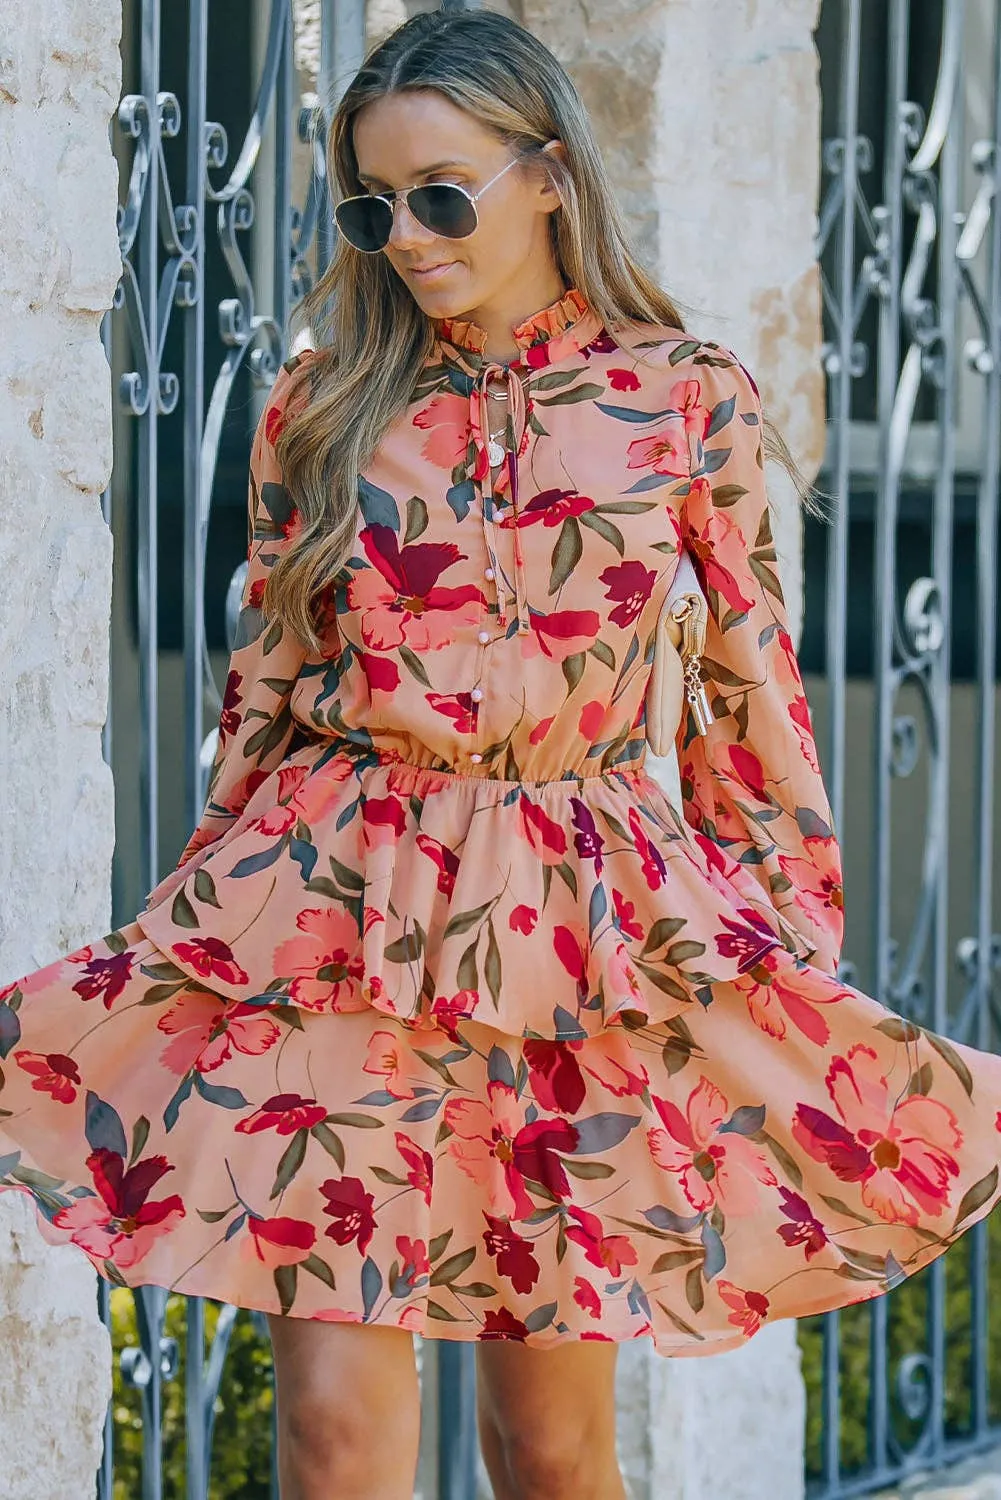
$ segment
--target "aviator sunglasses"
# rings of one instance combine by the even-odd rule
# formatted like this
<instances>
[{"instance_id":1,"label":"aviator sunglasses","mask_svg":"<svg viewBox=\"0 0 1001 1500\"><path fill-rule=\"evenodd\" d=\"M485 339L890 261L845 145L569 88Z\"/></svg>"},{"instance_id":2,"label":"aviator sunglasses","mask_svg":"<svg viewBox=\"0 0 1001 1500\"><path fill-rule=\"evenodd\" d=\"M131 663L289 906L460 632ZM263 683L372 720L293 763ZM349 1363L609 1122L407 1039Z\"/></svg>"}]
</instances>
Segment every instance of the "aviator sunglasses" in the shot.
<instances>
[{"instance_id":1,"label":"aviator sunglasses","mask_svg":"<svg viewBox=\"0 0 1001 1500\"><path fill-rule=\"evenodd\" d=\"M433 183L377 194L368 193L344 198L335 206L334 215L340 233L355 248L365 253L377 253L388 245L394 219L394 199L402 199L413 217L421 226L438 236L450 239L462 239L472 234L478 223L476 204L486 191L522 158L514 157L474 195L455 183Z\"/></svg>"}]
</instances>

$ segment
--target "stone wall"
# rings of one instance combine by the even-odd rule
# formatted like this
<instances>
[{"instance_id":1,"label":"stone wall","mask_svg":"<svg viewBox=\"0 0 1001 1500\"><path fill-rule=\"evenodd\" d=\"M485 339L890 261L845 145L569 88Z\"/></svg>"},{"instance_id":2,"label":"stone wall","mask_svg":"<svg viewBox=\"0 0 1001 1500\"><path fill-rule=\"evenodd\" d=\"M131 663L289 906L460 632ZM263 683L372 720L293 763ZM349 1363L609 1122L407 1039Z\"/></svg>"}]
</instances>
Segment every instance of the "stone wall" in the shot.
<instances>
[{"instance_id":1,"label":"stone wall","mask_svg":"<svg viewBox=\"0 0 1001 1500\"><path fill-rule=\"evenodd\" d=\"M99 501L111 467L110 378L99 336L100 315L110 302L119 271L115 222L117 178L109 147L108 122L120 95L120 0L3 0L0 24L0 293L5 325L0 354L0 579L0 982L41 965L108 929L114 823L111 778L100 748L106 710L111 544ZM108 1339L96 1315L95 1277L79 1252L46 1248L25 1205L7 1195L0 1204L0 1438L4 1500L80 1500L92 1491L110 1382Z\"/></svg>"}]
</instances>

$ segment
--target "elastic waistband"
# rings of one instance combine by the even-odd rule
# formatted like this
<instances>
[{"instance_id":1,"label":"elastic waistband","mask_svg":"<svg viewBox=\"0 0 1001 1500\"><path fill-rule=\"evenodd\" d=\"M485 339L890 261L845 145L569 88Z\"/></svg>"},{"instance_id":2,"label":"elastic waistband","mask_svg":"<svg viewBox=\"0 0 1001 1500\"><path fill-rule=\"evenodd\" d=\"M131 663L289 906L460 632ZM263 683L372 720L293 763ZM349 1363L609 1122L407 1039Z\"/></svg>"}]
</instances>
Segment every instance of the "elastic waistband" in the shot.
<instances>
[{"instance_id":1,"label":"elastic waistband","mask_svg":"<svg viewBox=\"0 0 1001 1500\"><path fill-rule=\"evenodd\" d=\"M441 784L470 785L482 784L508 790L521 788L570 787L579 784L608 782L617 779L646 778L645 758L624 760L599 771L568 771L556 777L542 778L523 777L515 779L495 777L489 770L469 771L445 764L426 764L413 760L385 747L360 745L351 740L329 740L329 754L347 756L362 768L368 763L394 767L426 777L440 780Z\"/></svg>"}]
</instances>

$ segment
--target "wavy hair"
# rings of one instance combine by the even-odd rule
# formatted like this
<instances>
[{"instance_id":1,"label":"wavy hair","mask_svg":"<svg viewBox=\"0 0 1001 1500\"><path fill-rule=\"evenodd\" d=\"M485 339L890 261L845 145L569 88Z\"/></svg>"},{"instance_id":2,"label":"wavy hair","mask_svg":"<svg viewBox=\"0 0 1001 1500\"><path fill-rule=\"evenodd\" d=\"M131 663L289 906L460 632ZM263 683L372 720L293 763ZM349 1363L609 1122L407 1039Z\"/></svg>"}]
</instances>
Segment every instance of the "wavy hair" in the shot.
<instances>
[{"instance_id":1,"label":"wavy hair","mask_svg":"<svg viewBox=\"0 0 1001 1500\"><path fill-rule=\"evenodd\" d=\"M396 29L372 50L342 97L331 124L326 168L334 197L362 192L353 140L354 119L363 107L392 93L435 90L497 134L515 156L550 173L562 203L549 217L553 261L567 286L577 287L620 344L651 323L685 330L680 309L643 269L632 246L585 107L573 81L550 50L525 27L489 9L420 13ZM265 615L280 619L313 651L321 650L315 621L321 602L352 551L357 515L357 477L396 418L405 410L434 342L434 328L384 255L363 255L340 237L328 268L301 303L299 313L313 331L318 355L292 380L309 379L309 401L286 421L276 443L277 457L301 520L295 535L270 571L262 602ZM767 418L764 425L765 453L787 468L804 505L817 515L816 492L799 471L781 436ZM566 161L540 148L555 138L564 144Z\"/></svg>"}]
</instances>

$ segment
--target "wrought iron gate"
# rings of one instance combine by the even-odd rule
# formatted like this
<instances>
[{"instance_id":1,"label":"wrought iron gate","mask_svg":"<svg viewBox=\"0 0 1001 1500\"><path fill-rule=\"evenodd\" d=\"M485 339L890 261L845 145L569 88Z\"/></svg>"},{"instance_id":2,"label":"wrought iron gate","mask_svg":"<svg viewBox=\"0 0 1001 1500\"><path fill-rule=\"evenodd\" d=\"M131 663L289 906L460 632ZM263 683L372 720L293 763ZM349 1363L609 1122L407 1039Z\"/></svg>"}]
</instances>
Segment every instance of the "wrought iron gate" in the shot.
<instances>
[{"instance_id":1,"label":"wrought iron gate","mask_svg":"<svg viewBox=\"0 0 1001 1500\"><path fill-rule=\"evenodd\" d=\"M803 663L825 674L815 707L835 814L846 852L849 927L845 976L888 1004L983 1047L999 1044L996 975L1001 962L994 784L998 484L1001 440L1001 0L824 0L818 34L825 93L824 192L817 240L824 278L831 439L822 480L838 499L835 526L806 535L810 608ZM285 350L289 311L328 259L332 230L322 171L324 137L335 90L362 58L365 0L321 0L317 35L295 40L291 0L201 0L161 9L160 0L125 0L127 88L115 141L124 167L120 235L125 271L105 335L119 386L115 478L104 503L117 543L112 710L105 742L119 796L114 921L129 919L200 815L226 656L245 552L245 461L256 413ZM892 1297L801 1327L810 1396L809 1481L823 1500L871 1491L901 1472L995 1440L1001 1420L1001 1332L988 1327L989 1290L1001 1286L1001 1233L993 1221ZM121 1350L98 1494L207 1500L213 1443L238 1401L216 1399L239 1360L249 1370L255 1436L272 1412L263 1319L150 1290L114 1293L101 1299ZM476 1462L470 1349L426 1345L425 1396L438 1415L426 1499L472 1500ZM277 1492L265 1441L235 1490L214 1481L212 1496L261 1500ZM313 65L316 88L300 98L298 78Z\"/></svg>"},{"instance_id":2,"label":"wrought iron gate","mask_svg":"<svg viewBox=\"0 0 1001 1500\"><path fill-rule=\"evenodd\" d=\"M826 539L827 766L836 822L845 844L849 964L844 976L894 1009L975 1046L999 1047L997 975L1001 962L995 766L999 471L1001 422L1001 5L995 0L826 0L818 38L823 67L825 184L817 245L824 276L830 415L826 486L837 498L837 522ZM1001 1420L1001 1328L988 1315L1001 1293L1001 1224L996 1214L930 1269L889 1296L800 1327L811 1397L808 1463L811 1493L826 1500L873 1491L918 1466L931 1468L998 1440Z\"/></svg>"},{"instance_id":3,"label":"wrought iron gate","mask_svg":"<svg viewBox=\"0 0 1001 1500\"><path fill-rule=\"evenodd\" d=\"M228 580L207 576L217 553L237 561L245 555L245 462L257 411L285 354L289 312L328 261L333 230L323 171L326 130L337 89L360 65L365 45L365 0L323 0L313 31L295 32L291 0L191 0L187 7L161 8L160 0L126 0L123 50L128 88L119 108L117 142L124 169L119 229L124 271L104 332L119 390L115 476L104 509L133 577L116 588L112 701L104 752L115 768L119 829L114 878L114 922L127 920L159 877L161 835L175 854L200 813L215 746L214 724L222 707L217 680L231 642L246 563ZM101 1306L120 1347L98 1497L208 1497L219 1391L237 1340L268 1343L265 1319L148 1289L111 1292L101 1283ZM476 1456L469 1349L447 1348L426 1358L425 1394L439 1412L438 1437L423 1466L442 1500L467 1500L474 1492ZM213 1484L212 1495L276 1496L275 1465L265 1443L256 1471L240 1475L233 1491ZM273 1415L273 1397L247 1408L257 1429ZM302 68L315 68L315 89L300 98L297 80ZM254 96L241 101L240 76L259 79ZM271 1384L266 1362L256 1362L258 1380ZM215 111L221 103L231 118L228 129Z\"/></svg>"}]
</instances>

